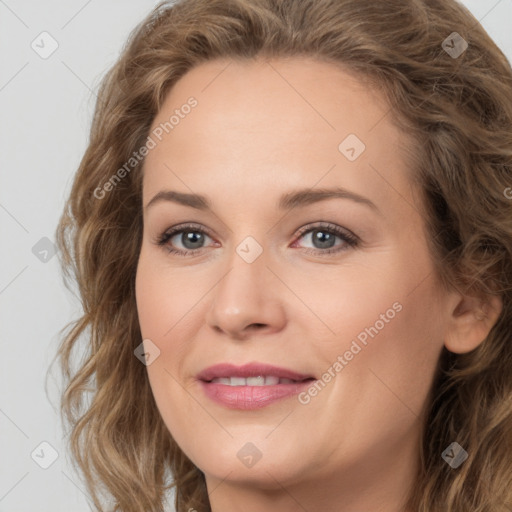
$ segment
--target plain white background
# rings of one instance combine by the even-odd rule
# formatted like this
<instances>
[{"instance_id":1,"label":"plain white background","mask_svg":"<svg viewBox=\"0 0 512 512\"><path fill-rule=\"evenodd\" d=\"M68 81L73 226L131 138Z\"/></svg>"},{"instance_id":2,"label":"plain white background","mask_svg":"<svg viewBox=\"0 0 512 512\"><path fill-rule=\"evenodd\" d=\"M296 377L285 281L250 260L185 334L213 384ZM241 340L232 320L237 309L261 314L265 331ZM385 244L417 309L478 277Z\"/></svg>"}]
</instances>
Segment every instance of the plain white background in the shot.
<instances>
[{"instance_id":1,"label":"plain white background","mask_svg":"<svg viewBox=\"0 0 512 512\"><path fill-rule=\"evenodd\" d=\"M0 173L2 186L0 190L1 252L0 296L2 356L1 360L0 431L0 512L85 512L91 510L80 478L74 471L64 445L62 429L57 411L59 380L56 365L49 389L53 405L49 402L44 387L46 372L55 353L59 339L59 330L79 314L79 303L64 287L57 258L52 254L55 229L74 175L86 147L97 87L104 74L116 60L129 33L158 2L151 0L48 0L44 2L13 0L0 0L0 37L1 67L0 80L1 132ZM466 5L512 62L512 0L464 0ZM52 43L59 46L47 59L39 55L52 49Z\"/></svg>"}]
</instances>

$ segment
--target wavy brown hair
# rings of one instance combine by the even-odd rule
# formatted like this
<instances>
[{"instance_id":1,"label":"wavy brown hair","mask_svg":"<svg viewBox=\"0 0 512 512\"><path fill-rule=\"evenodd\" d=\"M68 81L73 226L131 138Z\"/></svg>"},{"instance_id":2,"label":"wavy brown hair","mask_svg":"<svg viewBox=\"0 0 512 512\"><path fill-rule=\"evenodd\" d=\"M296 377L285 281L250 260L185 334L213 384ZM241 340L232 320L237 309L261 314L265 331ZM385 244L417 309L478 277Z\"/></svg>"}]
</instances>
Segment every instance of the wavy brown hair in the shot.
<instances>
[{"instance_id":1,"label":"wavy brown hair","mask_svg":"<svg viewBox=\"0 0 512 512\"><path fill-rule=\"evenodd\" d=\"M408 139L411 176L424 190L421 205L429 232L429 248L444 287L480 297L501 296L504 308L487 338L473 351L459 355L443 349L430 395L422 445L418 446L420 466L407 507L413 512L504 512L512 510L512 188L512 71L509 61L467 9L453 0L183 0L173 4L161 3L134 29L120 57L101 82L88 145L77 172L56 233L66 285L76 282L84 314L64 328L58 356L65 382L61 404L62 419L71 425L69 445L98 511L155 512L163 510L167 492L174 487L177 512L210 510L204 475L181 451L165 426L152 395L145 366L133 355L141 340L135 300L135 277L142 236L142 163L138 165L99 200L95 192L146 142L151 124L171 87L197 64L217 58L243 60L306 56L344 67L384 94L391 108L387 114ZM455 471L440 455L455 440L466 449L470 457ZM456 30L470 44L456 59L443 49L442 42ZM83 359L74 363L76 349Z\"/></svg>"}]
</instances>

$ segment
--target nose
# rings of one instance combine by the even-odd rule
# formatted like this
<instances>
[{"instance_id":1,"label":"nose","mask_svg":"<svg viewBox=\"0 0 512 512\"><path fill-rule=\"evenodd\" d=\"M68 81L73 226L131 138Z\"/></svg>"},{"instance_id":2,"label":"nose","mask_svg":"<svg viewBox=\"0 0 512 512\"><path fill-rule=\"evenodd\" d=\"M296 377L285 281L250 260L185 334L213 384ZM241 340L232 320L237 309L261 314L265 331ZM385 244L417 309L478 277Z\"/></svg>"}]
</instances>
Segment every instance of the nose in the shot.
<instances>
[{"instance_id":1,"label":"nose","mask_svg":"<svg viewBox=\"0 0 512 512\"><path fill-rule=\"evenodd\" d=\"M285 293L281 282L267 266L267 260L265 250L254 262L248 263L234 251L229 263L229 269L212 290L212 301L205 318L206 323L218 333L222 333L230 338L240 340L246 339L256 332L260 334L269 334L279 331L284 327L286 320L282 294Z\"/></svg>"}]
</instances>

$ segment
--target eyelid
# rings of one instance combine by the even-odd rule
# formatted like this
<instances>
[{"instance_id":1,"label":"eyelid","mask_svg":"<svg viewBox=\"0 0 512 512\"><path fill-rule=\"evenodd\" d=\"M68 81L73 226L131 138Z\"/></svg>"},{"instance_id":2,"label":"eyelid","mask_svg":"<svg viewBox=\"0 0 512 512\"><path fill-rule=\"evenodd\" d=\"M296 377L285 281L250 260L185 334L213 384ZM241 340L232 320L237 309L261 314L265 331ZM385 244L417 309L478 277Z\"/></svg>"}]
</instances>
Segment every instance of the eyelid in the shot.
<instances>
[{"instance_id":1,"label":"eyelid","mask_svg":"<svg viewBox=\"0 0 512 512\"><path fill-rule=\"evenodd\" d=\"M297 239L300 238L303 234L316 229L325 229L333 232L337 234L342 234L348 237L351 237L355 239L359 238L351 231L346 228L342 227L330 222L319 221L315 223L310 223L298 229Z\"/></svg>"}]
</instances>

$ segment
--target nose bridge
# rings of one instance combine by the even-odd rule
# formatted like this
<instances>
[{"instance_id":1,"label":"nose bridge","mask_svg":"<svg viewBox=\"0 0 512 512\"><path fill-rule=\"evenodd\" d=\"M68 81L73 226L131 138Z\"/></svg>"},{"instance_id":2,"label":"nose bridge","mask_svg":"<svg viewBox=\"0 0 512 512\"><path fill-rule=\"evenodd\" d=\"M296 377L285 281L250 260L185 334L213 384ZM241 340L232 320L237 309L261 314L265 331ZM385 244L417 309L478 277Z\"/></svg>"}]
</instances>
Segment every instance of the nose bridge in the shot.
<instances>
[{"instance_id":1,"label":"nose bridge","mask_svg":"<svg viewBox=\"0 0 512 512\"><path fill-rule=\"evenodd\" d=\"M212 300L206 319L207 323L213 327L234 335L241 332L248 326L255 324L268 326L280 323L283 317L276 295L276 289L270 281L274 276L267 267L269 253L259 241L254 236L246 236L234 248L227 261L227 273L222 277L213 290Z\"/></svg>"},{"instance_id":2,"label":"nose bridge","mask_svg":"<svg viewBox=\"0 0 512 512\"><path fill-rule=\"evenodd\" d=\"M250 301L252 307L259 302L258 295L265 292L263 284L268 278L264 275L269 272L266 266L268 251L264 250L263 243L259 243L253 236L246 236L241 242L236 245L228 259L229 272L219 283L216 294L218 301L223 300L228 300L233 301L233 306L238 301Z\"/></svg>"}]
</instances>

